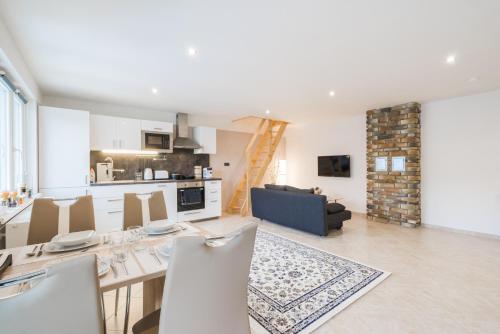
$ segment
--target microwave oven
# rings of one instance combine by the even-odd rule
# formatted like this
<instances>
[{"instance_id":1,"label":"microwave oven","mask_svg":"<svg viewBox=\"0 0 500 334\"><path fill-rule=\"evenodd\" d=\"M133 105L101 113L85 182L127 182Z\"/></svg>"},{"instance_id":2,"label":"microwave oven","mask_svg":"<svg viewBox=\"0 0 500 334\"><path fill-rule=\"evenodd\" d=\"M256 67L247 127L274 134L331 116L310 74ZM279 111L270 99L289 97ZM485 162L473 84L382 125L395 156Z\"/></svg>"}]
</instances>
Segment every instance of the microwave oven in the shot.
<instances>
[{"instance_id":1,"label":"microwave oven","mask_svg":"<svg viewBox=\"0 0 500 334\"><path fill-rule=\"evenodd\" d=\"M173 153L173 133L156 132L146 131L142 131L142 150L149 151L156 151L160 153Z\"/></svg>"}]
</instances>

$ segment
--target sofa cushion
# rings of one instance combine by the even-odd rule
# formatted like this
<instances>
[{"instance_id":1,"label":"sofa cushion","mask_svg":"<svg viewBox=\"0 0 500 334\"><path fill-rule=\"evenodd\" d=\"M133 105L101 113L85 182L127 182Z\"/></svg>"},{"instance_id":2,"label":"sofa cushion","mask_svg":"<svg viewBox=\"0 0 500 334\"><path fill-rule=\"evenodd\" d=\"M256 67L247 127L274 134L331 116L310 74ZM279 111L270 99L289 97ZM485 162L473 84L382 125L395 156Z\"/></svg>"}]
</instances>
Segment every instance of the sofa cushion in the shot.
<instances>
[{"instance_id":1,"label":"sofa cushion","mask_svg":"<svg viewBox=\"0 0 500 334\"><path fill-rule=\"evenodd\" d=\"M274 190L278 190L285 191L286 190L286 186L284 185L266 184L265 184L264 187L266 189Z\"/></svg>"},{"instance_id":2,"label":"sofa cushion","mask_svg":"<svg viewBox=\"0 0 500 334\"><path fill-rule=\"evenodd\" d=\"M314 188L306 189L302 189L287 185L286 187L285 185L285 190L288 191L292 192L305 193L313 194L314 192Z\"/></svg>"},{"instance_id":3,"label":"sofa cushion","mask_svg":"<svg viewBox=\"0 0 500 334\"><path fill-rule=\"evenodd\" d=\"M345 210L345 206L339 203L328 203L326 206L327 211L329 214L333 214L344 211Z\"/></svg>"}]
</instances>

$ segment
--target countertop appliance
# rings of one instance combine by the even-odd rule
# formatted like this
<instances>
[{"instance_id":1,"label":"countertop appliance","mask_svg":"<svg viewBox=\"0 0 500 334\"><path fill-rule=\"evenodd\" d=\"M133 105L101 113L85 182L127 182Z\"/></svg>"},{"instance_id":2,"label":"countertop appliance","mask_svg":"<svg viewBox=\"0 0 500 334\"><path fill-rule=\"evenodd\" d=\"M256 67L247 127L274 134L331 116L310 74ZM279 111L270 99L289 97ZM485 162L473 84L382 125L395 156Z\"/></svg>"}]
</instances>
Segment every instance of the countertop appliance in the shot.
<instances>
[{"instance_id":1,"label":"countertop appliance","mask_svg":"<svg viewBox=\"0 0 500 334\"><path fill-rule=\"evenodd\" d=\"M105 162L107 163L98 163L96 164L97 170L97 182L106 182L113 181L113 163L109 162Z\"/></svg>"},{"instance_id":2,"label":"countertop appliance","mask_svg":"<svg viewBox=\"0 0 500 334\"><path fill-rule=\"evenodd\" d=\"M212 178L213 176L213 171L212 167L206 167L204 168L203 169L203 178Z\"/></svg>"},{"instance_id":3,"label":"countertop appliance","mask_svg":"<svg viewBox=\"0 0 500 334\"><path fill-rule=\"evenodd\" d=\"M164 170L155 170L154 173L154 179L157 180L169 179L169 175L168 171Z\"/></svg>"},{"instance_id":4,"label":"countertop appliance","mask_svg":"<svg viewBox=\"0 0 500 334\"><path fill-rule=\"evenodd\" d=\"M194 210L205 209L205 190L203 181L186 181L184 182L177 182L177 208L178 212L182 212Z\"/></svg>"},{"instance_id":5,"label":"countertop appliance","mask_svg":"<svg viewBox=\"0 0 500 334\"><path fill-rule=\"evenodd\" d=\"M144 180L153 180L153 172L151 168L145 168L144 171Z\"/></svg>"},{"instance_id":6,"label":"countertop appliance","mask_svg":"<svg viewBox=\"0 0 500 334\"><path fill-rule=\"evenodd\" d=\"M141 133L142 137L141 144L142 142L142 150L149 151L155 151L159 153L173 153L173 134L171 133L159 132L155 132L143 130Z\"/></svg>"}]
</instances>

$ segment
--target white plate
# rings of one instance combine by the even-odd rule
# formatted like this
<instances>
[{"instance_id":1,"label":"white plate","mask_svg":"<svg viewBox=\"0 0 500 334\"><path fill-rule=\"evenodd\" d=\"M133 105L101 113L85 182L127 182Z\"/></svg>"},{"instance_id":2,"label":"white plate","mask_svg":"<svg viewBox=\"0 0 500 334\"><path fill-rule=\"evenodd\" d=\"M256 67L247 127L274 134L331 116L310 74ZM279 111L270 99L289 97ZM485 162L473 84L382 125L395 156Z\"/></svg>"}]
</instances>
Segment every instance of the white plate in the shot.
<instances>
[{"instance_id":1,"label":"white plate","mask_svg":"<svg viewBox=\"0 0 500 334\"><path fill-rule=\"evenodd\" d=\"M145 226L144 228L147 232L158 233L167 231L175 227L178 223L166 220L158 220L150 223Z\"/></svg>"},{"instance_id":2,"label":"white plate","mask_svg":"<svg viewBox=\"0 0 500 334\"><path fill-rule=\"evenodd\" d=\"M149 236L153 236L164 235L177 232L182 230L184 229L180 226L174 226L174 227L169 229L165 231L153 232L155 231L148 231L146 228L145 231Z\"/></svg>"},{"instance_id":3,"label":"white plate","mask_svg":"<svg viewBox=\"0 0 500 334\"><path fill-rule=\"evenodd\" d=\"M171 254L173 247L173 240L169 240L168 242L164 244L157 247L157 252L166 257L169 257Z\"/></svg>"},{"instance_id":4,"label":"white plate","mask_svg":"<svg viewBox=\"0 0 500 334\"><path fill-rule=\"evenodd\" d=\"M51 242L60 246L69 247L83 244L91 240L95 233L95 231L91 230L75 232L61 235L57 235L52 238Z\"/></svg>"},{"instance_id":5,"label":"white plate","mask_svg":"<svg viewBox=\"0 0 500 334\"><path fill-rule=\"evenodd\" d=\"M102 239L97 235L95 235L87 242L86 243L73 246L65 247L55 243L49 243L44 247L43 251L49 253L55 253L64 252L83 249L86 248L91 247L100 243L100 239Z\"/></svg>"}]
</instances>

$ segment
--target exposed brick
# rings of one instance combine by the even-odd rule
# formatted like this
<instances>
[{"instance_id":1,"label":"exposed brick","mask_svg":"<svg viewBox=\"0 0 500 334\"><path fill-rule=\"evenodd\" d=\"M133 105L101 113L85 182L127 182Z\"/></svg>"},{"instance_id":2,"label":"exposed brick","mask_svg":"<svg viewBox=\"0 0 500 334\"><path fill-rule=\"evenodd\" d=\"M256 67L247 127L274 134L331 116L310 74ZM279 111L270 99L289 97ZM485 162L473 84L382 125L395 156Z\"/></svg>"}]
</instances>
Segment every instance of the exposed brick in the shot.
<instances>
[{"instance_id":1,"label":"exposed brick","mask_svg":"<svg viewBox=\"0 0 500 334\"><path fill-rule=\"evenodd\" d=\"M420 104L413 102L388 108L376 109L367 111L367 152L366 156L367 164L367 208L368 216L376 221L387 223L396 223L405 226L415 226L420 225L420 180L420 123ZM402 156L406 157L406 172L376 172L374 167L376 157L393 157Z\"/></svg>"}]
</instances>

